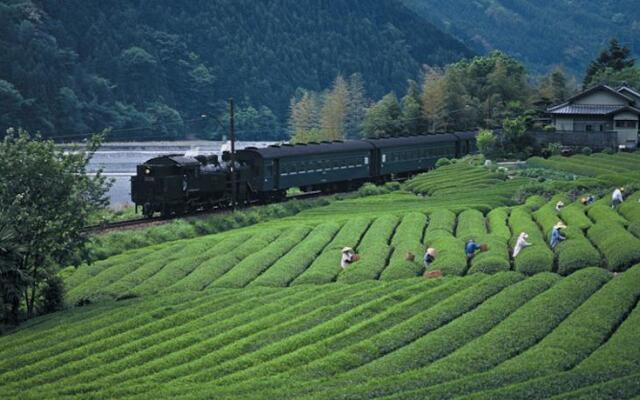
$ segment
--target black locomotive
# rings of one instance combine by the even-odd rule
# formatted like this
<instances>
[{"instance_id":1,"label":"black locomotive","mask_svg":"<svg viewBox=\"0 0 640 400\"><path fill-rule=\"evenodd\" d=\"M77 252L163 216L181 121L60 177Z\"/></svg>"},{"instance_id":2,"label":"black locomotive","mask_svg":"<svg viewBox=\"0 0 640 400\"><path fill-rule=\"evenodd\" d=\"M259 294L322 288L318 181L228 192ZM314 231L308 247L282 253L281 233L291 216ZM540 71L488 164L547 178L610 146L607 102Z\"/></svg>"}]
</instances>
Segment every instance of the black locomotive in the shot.
<instances>
[{"instance_id":1,"label":"black locomotive","mask_svg":"<svg viewBox=\"0 0 640 400\"><path fill-rule=\"evenodd\" d=\"M288 188L298 187L303 191L322 191L327 193L354 189L366 182L380 183L395 178L404 177L433 168L439 157L457 158L477 151L475 139L476 131L445 134L423 135L301 144L272 145L264 148L249 147L236 152L235 175L237 204L278 201L284 199ZM151 216L156 212L166 215L183 213L205 208L226 207L232 203L232 183L229 153L224 152L221 159L214 155L206 156L186 157L182 155L168 155L154 158L137 167L137 174L132 179L132 199L137 208L141 207L144 215Z\"/></svg>"}]
</instances>

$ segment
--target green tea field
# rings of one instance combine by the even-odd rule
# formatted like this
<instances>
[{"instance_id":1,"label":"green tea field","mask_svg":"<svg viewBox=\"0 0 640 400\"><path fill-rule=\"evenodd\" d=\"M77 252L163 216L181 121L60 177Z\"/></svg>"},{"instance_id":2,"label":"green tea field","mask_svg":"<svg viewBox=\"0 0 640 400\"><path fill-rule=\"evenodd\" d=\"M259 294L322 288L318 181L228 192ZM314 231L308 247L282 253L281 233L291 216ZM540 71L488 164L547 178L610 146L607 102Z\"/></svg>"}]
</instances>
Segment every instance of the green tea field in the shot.
<instances>
[{"instance_id":1,"label":"green tea field","mask_svg":"<svg viewBox=\"0 0 640 400\"><path fill-rule=\"evenodd\" d=\"M31 320L0 338L0 399L424 399L640 399L640 182L638 154L596 155L531 159L523 171L505 171L460 161L408 180L399 191L337 200L264 222L178 240L154 240L154 245L120 246L116 242L127 238L120 233L109 240L108 257L65 273L67 310ZM346 246L354 248L361 259L342 270L339 251ZM554 248L549 245L550 230L559 222L566 224L565 239ZM488 247L468 260L463 247L470 238ZM616 208L610 206L612 188L625 185L625 202ZM514 258L511 252L520 233L527 232L530 244ZM421 259L427 246L438 249L436 260L425 270ZM592 193L597 201L585 206L580 198ZM439 270L444 277L426 279L422 274ZM559 200L566 205L559 212L554 208Z\"/></svg>"}]
</instances>

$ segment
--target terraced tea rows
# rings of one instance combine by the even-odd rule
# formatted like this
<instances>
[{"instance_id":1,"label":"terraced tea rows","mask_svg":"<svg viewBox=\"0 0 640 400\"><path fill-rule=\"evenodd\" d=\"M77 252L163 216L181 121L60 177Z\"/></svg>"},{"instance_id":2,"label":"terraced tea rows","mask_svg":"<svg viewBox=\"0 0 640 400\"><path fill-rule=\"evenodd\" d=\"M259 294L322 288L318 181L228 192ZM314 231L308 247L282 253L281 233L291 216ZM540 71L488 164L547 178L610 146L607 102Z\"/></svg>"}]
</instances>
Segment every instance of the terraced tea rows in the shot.
<instances>
[{"instance_id":1,"label":"terraced tea rows","mask_svg":"<svg viewBox=\"0 0 640 400\"><path fill-rule=\"evenodd\" d=\"M582 393L618 393L621 386L629 397L640 394L640 387L631 383L640 373L640 355L637 344L640 337L640 264L615 277L601 268L584 268L565 278L545 272L531 277L512 271L430 280L418 278L345 284L294 286L285 289L262 286L169 294L89 306L54 316L0 338L0 394L6 398L243 398L259 399L282 398L448 398L464 396L471 398L530 398L530 394L578 396ZM326 240L337 227L323 226L313 239Z\"/></svg>"},{"instance_id":2,"label":"terraced tea rows","mask_svg":"<svg viewBox=\"0 0 640 400\"><path fill-rule=\"evenodd\" d=\"M336 222L314 221L315 225L304 225L295 220L195 239L172 242L132 251L81 268L67 279L68 302L73 304L89 299L138 297L162 291L203 290L209 287L285 286L305 284L321 284L336 281L348 283L379 279L384 280L409 278L421 275L424 271L422 257L427 247L437 248L438 256L428 270L438 270L447 275L460 275L514 270L530 275L542 272L557 272L564 275L589 266L600 266L613 271L623 271L640 260L640 202L640 193L635 193L617 211L609 208L606 197L587 207L578 201L571 203L563 194L546 201L538 196L532 196L521 206L496 208L485 215L480 211L469 208L457 214L447 209L437 209L429 214L418 212L388 214L375 218L357 217ZM549 247L550 229L560 220L568 226L562 233L568 238L553 249ZM340 251L345 246L355 248L361 259L345 269L340 268ZM479 252L468 261L464 252L465 242L470 239L488 245L488 252ZM512 258L512 250L521 232L526 232L532 245L523 249L516 258ZM555 209L556 202L562 200L569 205L558 213Z\"/></svg>"},{"instance_id":3,"label":"terraced tea rows","mask_svg":"<svg viewBox=\"0 0 640 400\"><path fill-rule=\"evenodd\" d=\"M637 181L638 155L532 159L532 165L578 173L600 199L587 207L577 200L575 191L549 198L529 196L524 204L513 205L513 193L530 178L507 179L506 175L460 162L412 179L406 186L424 196L403 192L338 201L286 218L213 235L137 248L80 268L65 277L68 304L91 304L29 321L13 334L0 337L0 398L40 399L45 398L311 399L534 398L631 398L640 396L640 349L640 284L640 253L640 193L629 184L626 201L614 210L610 206L610 185ZM439 252L429 269L442 271L444 278L424 279L422 255L429 245ZM567 238L552 249L549 245L550 230L560 220L569 226L562 232ZM344 269L339 266L342 247L354 247L361 259ZM468 260L463 248L469 238L489 247ZM528 232L530 245L514 258L511 252L520 233ZM559 213L554 207L558 199L567 204Z\"/></svg>"}]
</instances>

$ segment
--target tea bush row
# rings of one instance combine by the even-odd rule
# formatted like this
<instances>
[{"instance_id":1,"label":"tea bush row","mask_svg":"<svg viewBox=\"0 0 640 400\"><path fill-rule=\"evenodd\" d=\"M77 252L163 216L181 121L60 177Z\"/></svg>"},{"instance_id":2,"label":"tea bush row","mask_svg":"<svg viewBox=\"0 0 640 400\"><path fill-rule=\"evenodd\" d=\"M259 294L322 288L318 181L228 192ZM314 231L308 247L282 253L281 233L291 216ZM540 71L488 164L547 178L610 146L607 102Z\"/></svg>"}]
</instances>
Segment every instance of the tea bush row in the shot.
<instances>
[{"instance_id":1,"label":"tea bush row","mask_svg":"<svg viewBox=\"0 0 640 400\"><path fill-rule=\"evenodd\" d=\"M311 283L316 284L328 283L334 280L341 270L341 249L345 247L356 248L358 243L369 227L371 221L367 218L354 218L345 222L338 233L331 242L306 270L291 283L292 285L307 284Z\"/></svg>"},{"instance_id":2,"label":"tea bush row","mask_svg":"<svg viewBox=\"0 0 640 400\"><path fill-rule=\"evenodd\" d=\"M417 276L423 271L423 262L422 258L425 250L422 244L422 240L423 234L427 225L427 217L421 213L408 213L402 220L396 231L392 240L393 250L389 263L380 276L380 280L386 280L408 278ZM407 259L410 254L414 256L414 260Z\"/></svg>"},{"instance_id":3,"label":"tea bush row","mask_svg":"<svg viewBox=\"0 0 640 400\"><path fill-rule=\"evenodd\" d=\"M389 243L400 220L396 216L388 215L379 218L374 221L358 246L356 250L360 257L360 260L351 264L339 274L337 280L340 282L352 283L367 279L377 279L387 264L391 248Z\"/></svg>"},{"instance_id":4,"label":"tea bush row","mask_svg":"<svg viewBox=\"0 0 640 400\"><path fill-rule=\"evenodd\" d=\"M212 283L211 286L216 287L244 287L262 273L294 247L298 243L302 241L312 229L306 226L296 226L284 232L275 240L267 246L248 256L238 263L234 267Z\"/></svg>"},{"instance_id":5,"label":"tea bush row","mask_svg":"<svg viewBox=\"0 0 640 400\"><path fill-rule=\"evenodd\" d=\"M301 242L288 253L278 260L267 270L261 275L256 278L250 285L257 285L283 287L288 285L294 279L304 272L307 267L312 263L317 256L333 238L340 228L339 224L331 223L326 223L318 226Z\"/></svg>"}]
</instances>

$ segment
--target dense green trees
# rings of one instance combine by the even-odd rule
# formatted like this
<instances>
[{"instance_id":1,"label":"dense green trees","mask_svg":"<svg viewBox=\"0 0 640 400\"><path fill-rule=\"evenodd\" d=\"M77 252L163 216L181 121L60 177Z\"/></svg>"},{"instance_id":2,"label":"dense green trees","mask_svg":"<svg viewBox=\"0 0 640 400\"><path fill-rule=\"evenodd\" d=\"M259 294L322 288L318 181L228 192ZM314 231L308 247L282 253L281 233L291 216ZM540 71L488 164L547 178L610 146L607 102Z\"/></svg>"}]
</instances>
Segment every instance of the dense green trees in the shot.
<instances>
[{"instance_id":1,"label":"dense green trees","mask_svg":"<svg viewBox=\"0 0 640 400\"><path fill-rule=\"evenodd\" d=\"M586 87L600 83L602 83L595 78L604 78L601 74L609 70L609 73L621 71L634 66L635 61L631 56L631 50L625 46L621 46L617 39L611 39L608 48L602 51L597 58L590 63L587 69L583 84Z\"/></svg>"},{"instance_id":2,"label":"dense green trees","mask_svg":"<svg viewBox=\"0 0 640 400\"><path fill-rule=\"evenodd\" d=\"M638 53L640 46L640 9L636 0L592 0L570 1L528 0L478 0L472 2L468 0L401 0L408 6L444 31L457 37L480 54L497 49L512 55L522 61L534 75L546 75L555 65L562 64L571 75L581 76L592 58L598 55L601 46L606 46L608 38L615 37Z\"/></svg>"},{"instance_id":3,"label":"dense green trees","mask_svg":"<svg viewBox=\"0 0 640 400\"><path fill-rule=\"evenodd\" d=\"M58 305L61 292L60 281L55 277L60 266L80 261L85 255L83 249L87 239L82 231L90 214L97 208L106 206L108 201L105 196L107 188L106 178L100 175L92 176L86 174L86 165L99 145L99 138L93 138L88 144L86 150L67 152L55 146L53 142L30 138L25 131L15 133L10 132L0 144L0 209L3 213L0 223L0 285L3 295L3 320L10 323L16 323L23 309L29 317L40 311L50 311Z\"/></svg>"},{"instance_id":4,"label":"dense green trees","mask_svg":"<svg viewBox=\"0 0 640 400\"><path fill-rule=\"evenodd\" d=\"M248 139L263 138L262 133L286 135L275 123L286 121L291 96L300 88L317 91L329 86L337 75L363 74L359 81L349 80L349 93L369 93L378 98L390 90L401 90L406 80L417 75L422 64L442 65L472 54L464 45L430 25L395 1L339 0L330 2L275 0L257 2L249 0L183 3L164 0L140 3L129 0L117 0L109 3L68 0L64 6L49 0L11 0L0 5L0 136L9 126L22 127L51 136L73 139L75 135L110 127L114 128L109 139L145 138L168 138L221 135L214 122L200 118L202 114L224 116L227 98L234 97L240 106L238 137ZM346 134L359 128L363 116L361 112L345 116ZM356 95L347 99L347 103L363 105L364 98Z\"/></svg>"}]
</instances>

